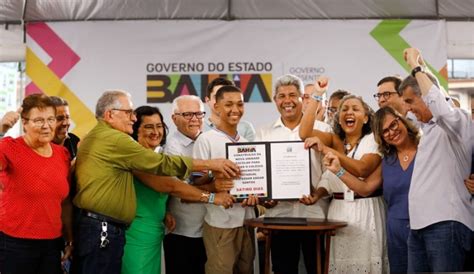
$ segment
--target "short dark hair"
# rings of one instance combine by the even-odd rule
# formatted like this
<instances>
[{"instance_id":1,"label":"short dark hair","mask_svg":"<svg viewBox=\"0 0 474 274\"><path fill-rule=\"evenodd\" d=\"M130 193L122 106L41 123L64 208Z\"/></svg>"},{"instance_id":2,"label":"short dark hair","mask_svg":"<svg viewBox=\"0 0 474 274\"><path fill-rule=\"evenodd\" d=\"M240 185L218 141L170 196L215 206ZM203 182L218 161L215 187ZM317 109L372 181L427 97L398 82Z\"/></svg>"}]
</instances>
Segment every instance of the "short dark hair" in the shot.
<instances>
[{"instance_id":1,"label":"short dark hair","mask_svg":"<svg viewBox=\"0 0 474 274\"><path fill-rule=\"evenodd\" d=\"M60 97L56 96L50 96L50 98L53 103L56 107L64 106L68 106L69 105L67 101L67 100L64 99Z\"/></svg>"},{"instance_id":2,"label":"short dark hair","mask_svg":"<svg viewBox=\"0 0 474 274\"><path fill-rule=\"evenodd\" d=\"M30 112L33 108L37 108L41 110L44 109L49 108L49 107L53 108L55 114L56 116L56 108L50 97L44 94L33 94L26 97L25 97L22 103L22 108L21 117L24 118L30 118L26 116L28 116Z\"/></svg>"},{"instance_id":3,"label":"short dark hair","mask_svg":"<svg viewBox=\"0 0 474 274\"><path fill-rule=\"evenodd\" d=\"M214 87L219 86L235 86L235 83L232 81L228 79L221 77L217 77L219 78L216 78L209 83L207 87L207 92L206 96L210 98L211 96L212 90L213 92Z\"/></svg>"},{"instance_id":4,"label":"short dark hair","mask_svg":"<svg viewBox=\"0 0 474 274\"><path fill-rule=\"evenodd\" d=\"M377 83L377 87L387 82L390 82L394 84L394 87L397 92L400 96L400 93L398 92L400 84L401 84L402 80L402 78L398 76L388 76L383 78Z\"/></svg>"},{"instance_id":5,"label":"short dark hair","mask_svg":"<svg viewBox=\"0 0 474 274\"><path fill-rule=\"evenodd\" d=\"M165 122L164 121L163 116L159 109L157 107L147 106L141 106L137 108L134 110L137 119L135 123L133 125L133 132L131 135L134 140L138 141L138 130L141 125L143 120L143 116L151 116L155 114L158 114L162 122L163 126L163 136L161 141L160 144L162 146L166 144L166 139L168 132L168 128Z\"/></svg>"},{"instance_id":6,"label":"short dark hair","mask_svg":"<svg viewBox=\"0 0 474 274\"><path fill-rule=\"evenodd\" d=\"M345 90L339 89L335 91L334 91L329 98L329 102L330 101L334 99L340 100L344 97L351 94L350 92Z\"/></svg>"},{"instance_id":7,"label":"short dark hair","mask_svg":"<svg viewBox=\"0 0 474 274\"><path fill-rule=\"evenodd\" d=\"M237 92L242 94L242 91L238 87L231 85L226 85L219 88L216 93L216 102L221 100L223 98L224 94L224 93Z\"/></svg>"}]
</instances>

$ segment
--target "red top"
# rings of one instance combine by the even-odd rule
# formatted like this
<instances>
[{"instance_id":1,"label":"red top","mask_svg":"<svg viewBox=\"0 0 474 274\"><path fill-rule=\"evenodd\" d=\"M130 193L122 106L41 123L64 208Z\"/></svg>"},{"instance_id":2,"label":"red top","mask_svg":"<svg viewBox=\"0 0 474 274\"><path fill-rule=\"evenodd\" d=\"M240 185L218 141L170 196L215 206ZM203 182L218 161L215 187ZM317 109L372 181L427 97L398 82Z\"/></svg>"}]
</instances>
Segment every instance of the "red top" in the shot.
<instances>
[{"instance_id":1,"label":"red top","mask_svg":"<svg viewBox=\"0 0 474 274\"><path fill-rule=\"evenodd\" d=\"M62 236L61 203L68 196L69 186L68 181L69 163L69 156L67 150L62 146L51 144L53 153L51 157L45 157L38 154L27 145L22 137L16 138L6 137L0 140L0 165L2 169L0 173L0 230L11 237L34 239L53 239Z\"/></svg>"}]
</instances>

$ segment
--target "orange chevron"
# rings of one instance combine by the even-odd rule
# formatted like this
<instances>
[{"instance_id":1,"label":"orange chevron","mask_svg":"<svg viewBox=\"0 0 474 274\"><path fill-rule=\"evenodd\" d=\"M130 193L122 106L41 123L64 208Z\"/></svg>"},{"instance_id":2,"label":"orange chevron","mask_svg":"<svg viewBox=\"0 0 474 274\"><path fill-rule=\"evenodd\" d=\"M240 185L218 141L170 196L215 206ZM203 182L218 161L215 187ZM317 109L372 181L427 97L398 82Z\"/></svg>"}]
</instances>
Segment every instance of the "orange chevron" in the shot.
<instances>
[{"instance_id":1,"label":"orange chevron","mask_svg":"<svg viewBox=\"0 0 474 274\"><path fill-rule=\"evenodd\" d=\"M50 68L41 61L29 47L26 48L26 74L40 89L50 96L58 96L67 100L69 104L71 115L76 126L72 132L81 137L85 136L95 125L97 123L95 116L83 102L70 90L68 86L64 84Z\"/></svg>"}]
</instances>

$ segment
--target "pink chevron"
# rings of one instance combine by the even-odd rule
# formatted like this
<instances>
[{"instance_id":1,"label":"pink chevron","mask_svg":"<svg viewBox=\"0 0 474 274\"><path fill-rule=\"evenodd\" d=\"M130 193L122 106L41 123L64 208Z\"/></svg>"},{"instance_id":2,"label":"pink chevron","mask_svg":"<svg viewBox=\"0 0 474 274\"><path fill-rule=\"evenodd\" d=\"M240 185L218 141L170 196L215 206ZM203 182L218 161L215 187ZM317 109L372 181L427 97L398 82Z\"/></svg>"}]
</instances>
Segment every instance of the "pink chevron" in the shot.
<instances>
[{"instance_id":1,"label":"pink chevron","mask_svg":"<svg viewBox=\"0 0 474 274\"><path fill-rule=\"evenodd\" d=\"M48 65L48 66L60 79L68 72L79 62L80 58L46 23L41 22L37 23L29 23L26 29L28 34L47 54L51 56L52 60ZM26 86L26 95L34 93L41 93L42 91L32 82Z\"/></svg>"}]
</instances>

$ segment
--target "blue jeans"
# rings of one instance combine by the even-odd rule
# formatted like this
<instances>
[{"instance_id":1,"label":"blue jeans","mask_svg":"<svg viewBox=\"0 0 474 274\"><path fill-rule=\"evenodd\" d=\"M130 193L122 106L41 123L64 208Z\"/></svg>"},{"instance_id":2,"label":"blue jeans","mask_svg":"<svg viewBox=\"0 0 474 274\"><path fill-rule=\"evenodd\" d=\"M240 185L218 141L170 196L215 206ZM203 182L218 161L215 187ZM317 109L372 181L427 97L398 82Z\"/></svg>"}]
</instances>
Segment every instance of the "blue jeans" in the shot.
<instances>
[{"instance_id":1,"label":"blue jeans","mask_svg":"<svg viewBox=\"0 0 474 274\"><path fill-rule=\"evenodd\" d=\"M25 239L12 237L0 232L0 273L5 274L12 274L16 273L21 274L61 274L61 251L64 244L62 238L52 239Z\"/></svg>"},{"instance_id":2,"label":"blue jeans","mask_svg":"<svg viewBox=\"0 0 474 274\"><path fill-rule=\"evenodd\" d=\"M81 273L85 274L120 273L122 264L122 258L124 250L125 240L125 229L110 223L107 223L107 239L109 242L106 247L102 248L100 247L101 241L102 221L85 216L79 216L79 226L75 241L75 247L72 268L73 273L77 274Z\"/></svg>"},{"instance_id":3,"label":"blue jeans","mask_svg":"<svg viewBox=\"0 0 474 274\"><path fill-rule=\"evenodd\" d=\"M411 230L408 239L408 272L450 272L463 271L464 260L466 251L470 250L472 237L470 229L460 222L452 221L443 221L418 230Z\"/></svg>"},{"instance_id":4,"label":"blue jeans","mask_svg":"<svg viewBox=\"0 0 474 274\"><path fill-rule=\"evenodd\" d=\"M409 223L409 219L403 219L387 218L387 237L388 255L390 266L390 273L406 273L408 264L408 249L407 242L409 235L410 230Z\"/></svg>"}]
</instances>

